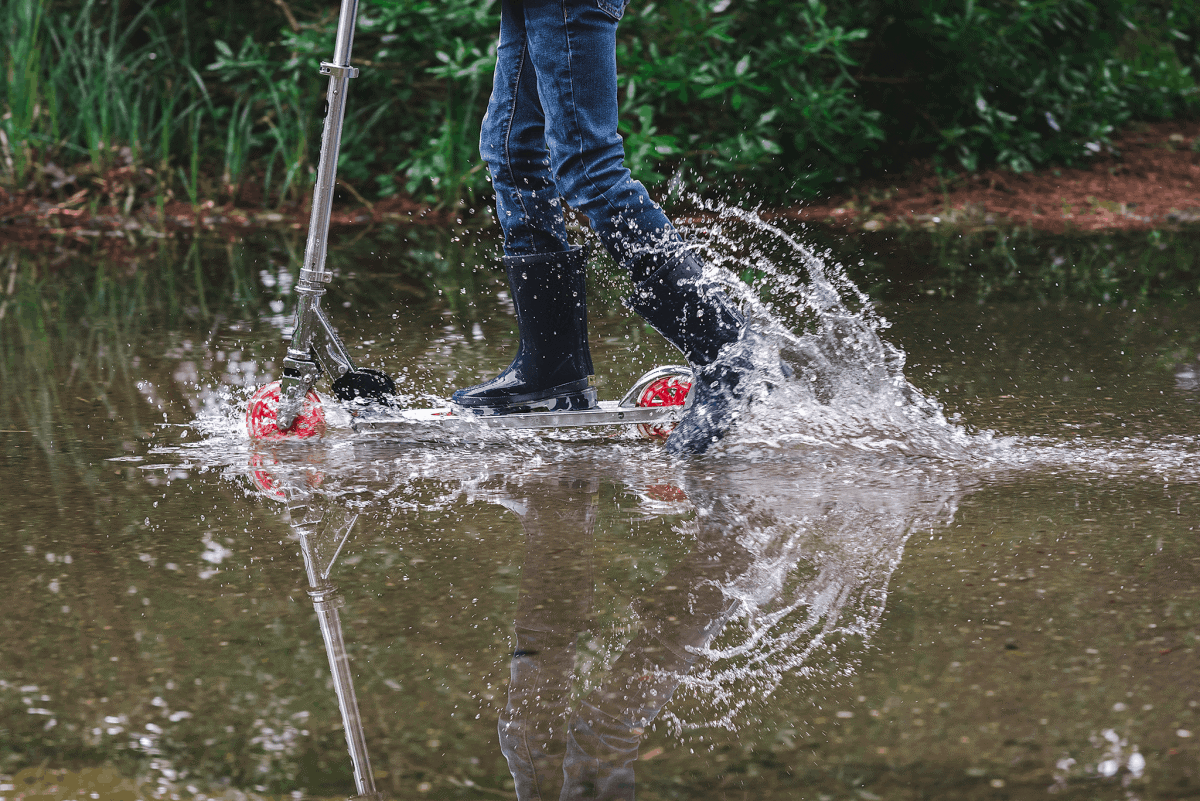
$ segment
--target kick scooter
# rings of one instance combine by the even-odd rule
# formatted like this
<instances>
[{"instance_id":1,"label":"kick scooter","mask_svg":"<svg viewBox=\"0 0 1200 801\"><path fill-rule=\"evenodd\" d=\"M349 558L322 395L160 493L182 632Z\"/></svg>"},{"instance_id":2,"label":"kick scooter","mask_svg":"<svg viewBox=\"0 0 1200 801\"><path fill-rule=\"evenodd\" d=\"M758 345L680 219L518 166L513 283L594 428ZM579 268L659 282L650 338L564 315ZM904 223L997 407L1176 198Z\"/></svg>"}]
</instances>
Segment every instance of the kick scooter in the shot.
<instances>
[{"instance_id":1,"label":"kick scooter","mask_svg":"<svg viewBox=\"0 0 1200 801\"><path fill-rule=\"evenodd\" d=\"M350 62L359 0L342 0L332 61L320 64L321 74L329 76L325 119L304 258L295 289L297 300L293 325L285 337L286 349L281 380L263 386L252 396L246 411L247 431L253 440L300 439L322 435L326 429L323 402L313 387L322 373L330 378L333 396L341 402L359 401L376 407L362 413L353 410L356 431L387 436L422 424L453 428L467 423L498 428L538 428L635 424L646 436L665 439L681 415L693 379L688 367L662 367L645 374L621 401L604 401L591 410L531 412L485 416L452 407L429 409L401 410L395 407L396 384L382 371L356 366L320 303L333 274L325 266L337 163L349 84L360 73Z\"/></svg>"}]
</instances>

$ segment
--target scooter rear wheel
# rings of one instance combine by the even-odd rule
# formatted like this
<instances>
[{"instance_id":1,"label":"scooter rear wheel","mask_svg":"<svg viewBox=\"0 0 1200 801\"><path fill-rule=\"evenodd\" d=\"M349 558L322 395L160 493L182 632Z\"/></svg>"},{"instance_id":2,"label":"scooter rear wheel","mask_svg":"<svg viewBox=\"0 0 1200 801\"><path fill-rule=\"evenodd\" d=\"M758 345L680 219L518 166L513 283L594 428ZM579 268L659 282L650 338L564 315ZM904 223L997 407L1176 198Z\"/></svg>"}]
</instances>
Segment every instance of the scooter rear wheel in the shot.
<instances>
[{"instance_id":1,"label":"scooter rear wheel","mask_svg":"<svg viewBox=\"0 0 1200 801\"><path fill-rule=\"evenodd\" d=\"M671 375L659 378L648 384L638 396L636 406L643 407L683 406L685 402L692 383L689 375ZM675 427L675 423L640 423L637 429L645 436L652 439L665 440Z\"/></svg>"},{"instance_id":2,"label":"scooter rear wheel","mask_svg":"<svg viewBox=\"0 0 1200 801\"><path fill-rule=\"evenodd\" d=\"M293 439L304 439L323 436L326 429L326 419L321 399L315 390L310 390L305 398L300 411L292 425L285 431L280 431L276 425L278 404L280 399L280 381L274 381L259 388L251 398L247 406L245 418L247 431L253 441L277 441Z\"/></svg>"}]
</instances>

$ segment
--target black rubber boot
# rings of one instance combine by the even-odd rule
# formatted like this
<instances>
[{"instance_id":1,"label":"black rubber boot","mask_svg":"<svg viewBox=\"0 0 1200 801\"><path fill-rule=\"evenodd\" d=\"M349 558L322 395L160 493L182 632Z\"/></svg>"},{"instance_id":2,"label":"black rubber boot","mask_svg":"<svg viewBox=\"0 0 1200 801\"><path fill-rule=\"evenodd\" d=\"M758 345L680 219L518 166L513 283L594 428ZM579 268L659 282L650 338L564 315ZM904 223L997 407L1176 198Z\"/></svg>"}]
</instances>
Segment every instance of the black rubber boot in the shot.
<instances>
[{"instance_id":1,"label":"black rubber boot","mask_svg":"<svg viewBox=\"0 0 1200 801\"><path fill-rule=\"evenodd\" d=\"M454 392L450 400L457 405L480 414L504 414L542 410L553 411L590 409L597 405L597 390L591 385L593 369L587 339L585 258L581 247L566 252L529 256L510 256L503 259L509 279L520 335L519 351L510 366L492 381Z\"/></svg>"},{"instance_id":2,"label":"black rubber boot","mask_svg":"<svg viewBox=\"0 0 1200 801\"><path fill-rule=\"evenodd\" d=\"M701 262L689 251L683 250L637 285L628 305L682 352L694 369L690 407L666 442L667 450L678 455L700 454L726 434L734 421L733 411L743 395L746 375L754 368L743 356L719 359L722 349L738 341L748 329L744 318L718 284L704 277Z\"/></svg>"}]
</instances>

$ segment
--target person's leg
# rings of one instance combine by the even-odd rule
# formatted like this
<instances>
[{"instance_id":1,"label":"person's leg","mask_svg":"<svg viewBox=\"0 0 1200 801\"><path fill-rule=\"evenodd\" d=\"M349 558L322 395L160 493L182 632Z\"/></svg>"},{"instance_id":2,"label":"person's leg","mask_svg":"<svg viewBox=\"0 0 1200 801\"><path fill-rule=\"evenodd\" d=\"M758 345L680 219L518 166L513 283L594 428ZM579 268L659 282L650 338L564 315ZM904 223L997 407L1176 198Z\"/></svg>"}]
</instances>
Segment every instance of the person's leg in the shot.
<instances>
[{"instance_id":1,"label":"person's leg","mask_svg":"<svg viewBox=\"0 0 1200 801\"><path fill-rule=\"evenodd\" d=\"M549 165L557 190L569 205L586 215L611 256L640 282L648 277L667 255L678 251L682 244L666 215L624 165L623 141L617 130L618 108L616 62L616 30L622 2L613 0L523 0L529 56L536 74L536 87L545 122L545 140L549 150Z\"/></svg>"},{"instance_id":2,"label":"person's leg","mask_svg":"<svg viewBox=\"0 0 1200 801\"><path fill-rule=\"evenodd\" d=\"M544 115L551 170L558 191L571 206L586 214L608 252L633 278L636 289L628 304L682 352L697 371L693 407L669 444L676 452L699 452L724 435L733 418L731 407L745 390L745 364L717 365L720 350L742 337L746 321L716 281L706 276L699 260L684 245L668 218L624 165L623 143L617 129L616 33L622 0L523 0L528 54L537 76L537 92Z\"/></svg>"},{"instance_id":3,"label":"person's leg","mask_svg":"<svg viewBox=\"0 0 1200 801\"><path fill-rule=\"evenodd\" d=\"M537 410L587 409L596 406L596 391L590 384L592 365L587 340L585 257L580 248L569 248L562 203L549 171L549 154L544 137L544 115L538 96L535 72L530 60L522 0L504 0L494 88L481 131L480 152L488 165L496 196L497 215L504 233L504 262L517 315L521 346L511 365L495 379L454 392L452 402L480 413L510 413Z\"/></svg>"},{"instance_id":4,"label":"person's leg","mask_svg":"<svg viewBox=\"0 0 1200 801\"><path fill-rule=\"evenodd\" d=\"M545 116L538 96L537 78L529 56L523 0L502 0L501 24L493 89L481 129L480 153L488 168L496 198L496 212L504 237L505 256L525 256L562 252L569 249L563 205L550 172L549 153L544 135Z\"/></svg>"}]
</instances>

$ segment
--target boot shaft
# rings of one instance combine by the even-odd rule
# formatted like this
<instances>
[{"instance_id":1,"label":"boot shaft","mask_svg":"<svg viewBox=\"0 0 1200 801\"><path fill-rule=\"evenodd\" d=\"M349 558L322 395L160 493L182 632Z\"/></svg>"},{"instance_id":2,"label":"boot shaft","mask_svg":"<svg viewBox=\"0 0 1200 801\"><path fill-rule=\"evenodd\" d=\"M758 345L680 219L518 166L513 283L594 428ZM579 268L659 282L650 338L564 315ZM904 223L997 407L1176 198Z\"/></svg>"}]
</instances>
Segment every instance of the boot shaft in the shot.
<instances>
[{"instance_id":1,"label":"boot shaft","mask_svg":"<svg viewBox=\"0 0 1200 801\"><path fill-rule=\"evenodd\" d=\"M515 306L520 337L518 351L510 366L495 378L482 384L456 391L451 397L452 402L480 413L496 414L543 410L591 409L597 405L596 391L591 378L593 370L587 338L585 257L580 247L568 251L550 254L504 257L504 262Z\"/></svg>"},{"instance_id":2,"label":"boot shaft","mask_svg":"<svg viewBox=\"0 0 1200 801\"><path fill-rule=\"evenodd\" d=\"M583 248L577 246L566 252L531 256L507 256L503 259L512 293L520 335L520 349L517 359L523 360L531 382L548 386L565 383L592 375L593 367L587 341L586 259Z\"/></svg>"},{"instance_id":3,"label":"boot shaft","mask_svg":"<svg viewBox=\"0 0 1200 801\"><path fill-rule=\"evenodd\" d=\"M682 250L637 285L627 304L682 352L693 366L702 367L713 363L724 346L737 341L746 325L745 319L718 283L704 276L703 266L691 251Z\"/></svg>"}]
</instances>

